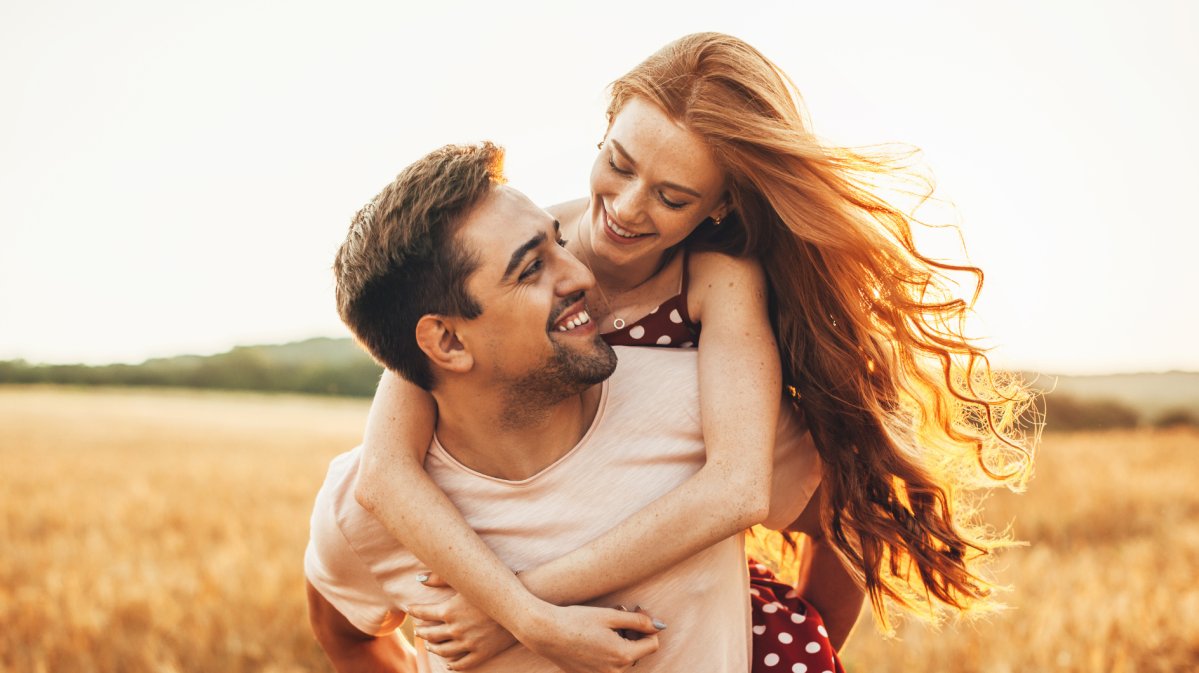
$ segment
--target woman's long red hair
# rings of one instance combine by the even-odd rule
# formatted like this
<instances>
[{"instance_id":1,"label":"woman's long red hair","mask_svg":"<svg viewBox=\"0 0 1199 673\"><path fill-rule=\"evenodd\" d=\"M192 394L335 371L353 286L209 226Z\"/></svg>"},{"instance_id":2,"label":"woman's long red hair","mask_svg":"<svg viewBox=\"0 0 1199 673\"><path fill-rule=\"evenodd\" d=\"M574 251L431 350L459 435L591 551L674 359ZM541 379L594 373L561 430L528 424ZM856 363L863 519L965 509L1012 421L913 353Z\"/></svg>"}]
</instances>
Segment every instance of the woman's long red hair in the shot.
<instances>
[{"instance_id":1,"label":"woman's long red hair","mask_svg":"<svg viewBox=\"0 0 1199 673\"><path fill-rule=\"evenodd\" d=\"M691 236L694 244L736 255L753 255L761 260L772 287L771 310L787 384L794 386L824 464L822 523L826 536L867 591L881 627L888 631L887 600L924 617L934 617L946 606L966 613L991 606L991 586L982 575L981 564L995 548L1010 542L985 530L970 499L971 490L998 485L1020 487L1032 469L1032 441L1020 426L1031 395L1017 378L992 370L983 349L964 335L964 324L983 281L981 269L967 265L950 265L922 256L913 242L911 213L892 204L882 186L902 184L921 199L932 195L932 182L911 170L911 152L849 150L821 144L809 128L796 87L775 65L743 41L717 32L689 35L663 48L612 85L609 121L634 97L652 102L685 127L704 137L726 175L735 210L719 227L704 224ZM965 272L978 279L969 303L950 294L948 274Z\"/></svg>"}]
</instances>

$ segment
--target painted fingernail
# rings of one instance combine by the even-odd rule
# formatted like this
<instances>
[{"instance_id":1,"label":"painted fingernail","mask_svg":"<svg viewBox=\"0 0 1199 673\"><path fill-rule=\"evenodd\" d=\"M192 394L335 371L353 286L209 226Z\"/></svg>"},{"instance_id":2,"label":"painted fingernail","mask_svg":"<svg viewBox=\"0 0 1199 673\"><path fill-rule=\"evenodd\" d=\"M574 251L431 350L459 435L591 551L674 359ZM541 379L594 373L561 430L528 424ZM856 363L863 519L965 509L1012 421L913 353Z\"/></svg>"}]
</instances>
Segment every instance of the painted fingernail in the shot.
<instances>
[{"instance_id":1,"label":"painted fingernail","mask_svg":"<svg viewBox=\"0 0 1199 673\"><path fill-rule=\"evenodd\" d=\"M639 605L637 606L637 610L638 610L649 612L643 606Z\"/></svg>"},{"instance_id":2,"label":"painted fingernail","mask_svg":"<svg viewBox=\"0 0 1199 673\"><path fill-rule=\"evenodd\" d=\"M653 620L653 624L656 629L663 630L668 626L659 620Z\"/></svg>"},{"instance_id":3,"label":"painted fingernail","mask_svg":"<svg viewBox=\"0 0 1199 673\"><path fill-rule=\"evenodd\" d=\"M418 581L423 583L427 581L430 577L426 574L421 574L417 576Z\"/></svg>"},{"instance_id":4,"label":"painted fingernail","mask_svg":"<svg viewBox=\"0 0 1199 673\"><path fill-rule=\"evenodd\" d=\"M627 608L624 607L626 606L621 605L617 605L618 609L622 611L626 611L627 613Z\"/></svg>"}]
</instances>

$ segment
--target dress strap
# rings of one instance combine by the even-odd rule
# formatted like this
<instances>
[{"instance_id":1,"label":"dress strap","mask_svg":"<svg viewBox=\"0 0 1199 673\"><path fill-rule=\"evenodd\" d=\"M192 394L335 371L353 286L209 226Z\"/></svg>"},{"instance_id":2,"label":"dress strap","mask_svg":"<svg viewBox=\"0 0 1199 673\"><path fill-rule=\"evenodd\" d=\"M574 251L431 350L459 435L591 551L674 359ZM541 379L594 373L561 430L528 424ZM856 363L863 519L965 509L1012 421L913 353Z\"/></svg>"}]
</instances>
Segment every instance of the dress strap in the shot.
<instances>
[{"instance_id":1,"label":"dress strap","mask_svg":"<svg viewBox=\"0 0 1199 673\"><path fill-rule=\"evenodd\" d=\"M679 304L678 309L685 325L690 329L694 330L697 326L691 319L689 315L688 302L689 276L689 258L690 254L689 247L683 247L683 254L681 286L679 294Z\"/></svg>"}]
</instances>

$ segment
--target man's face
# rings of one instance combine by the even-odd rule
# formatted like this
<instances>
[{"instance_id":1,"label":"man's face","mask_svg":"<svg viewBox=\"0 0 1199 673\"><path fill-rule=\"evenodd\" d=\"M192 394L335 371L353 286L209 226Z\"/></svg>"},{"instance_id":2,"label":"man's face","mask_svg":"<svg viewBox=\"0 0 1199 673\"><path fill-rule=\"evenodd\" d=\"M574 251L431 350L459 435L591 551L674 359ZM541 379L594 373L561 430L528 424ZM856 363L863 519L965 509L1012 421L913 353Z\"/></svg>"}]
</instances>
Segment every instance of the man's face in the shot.
<instances>
[{"instance_id":1,"label":"man's face","mask_svg":"<svg viewBox=\"0 0 1199 673\"><path fill-rule=\"evenodd\" d=\"M609 377L616 367L616 356L585 313L584 292L594 287L594 277L575 257L563 248L556 220L516 190L499 184L467 217L456 236L471 253L479 256L480 264L467 282L467 289L483 308L478 318L461 323L456 334L475 360L472 372L483 377L482 385L498 387L514 405L531 409L552 405Z\"/></svg>"}]
</instances>

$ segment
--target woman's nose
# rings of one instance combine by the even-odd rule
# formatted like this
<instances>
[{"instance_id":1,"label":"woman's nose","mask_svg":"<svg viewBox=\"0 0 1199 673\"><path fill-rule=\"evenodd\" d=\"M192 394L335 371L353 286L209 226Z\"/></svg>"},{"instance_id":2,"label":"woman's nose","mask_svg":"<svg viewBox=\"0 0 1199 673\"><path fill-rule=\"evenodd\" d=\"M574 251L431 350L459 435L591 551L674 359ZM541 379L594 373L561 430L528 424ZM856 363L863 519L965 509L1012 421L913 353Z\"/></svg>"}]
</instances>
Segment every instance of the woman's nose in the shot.
<instances>
[{"instance_id":1,"label":"woman's nose","mask_svg":"<svg viewBox=\"0 0 1199 673\"><path fill-rule=\"evenodd\" d=\"M635 225L644 211L644 189L631 187L620 192L612 202L610 215L622 225Z\"/></svg>"}]
</instances>

